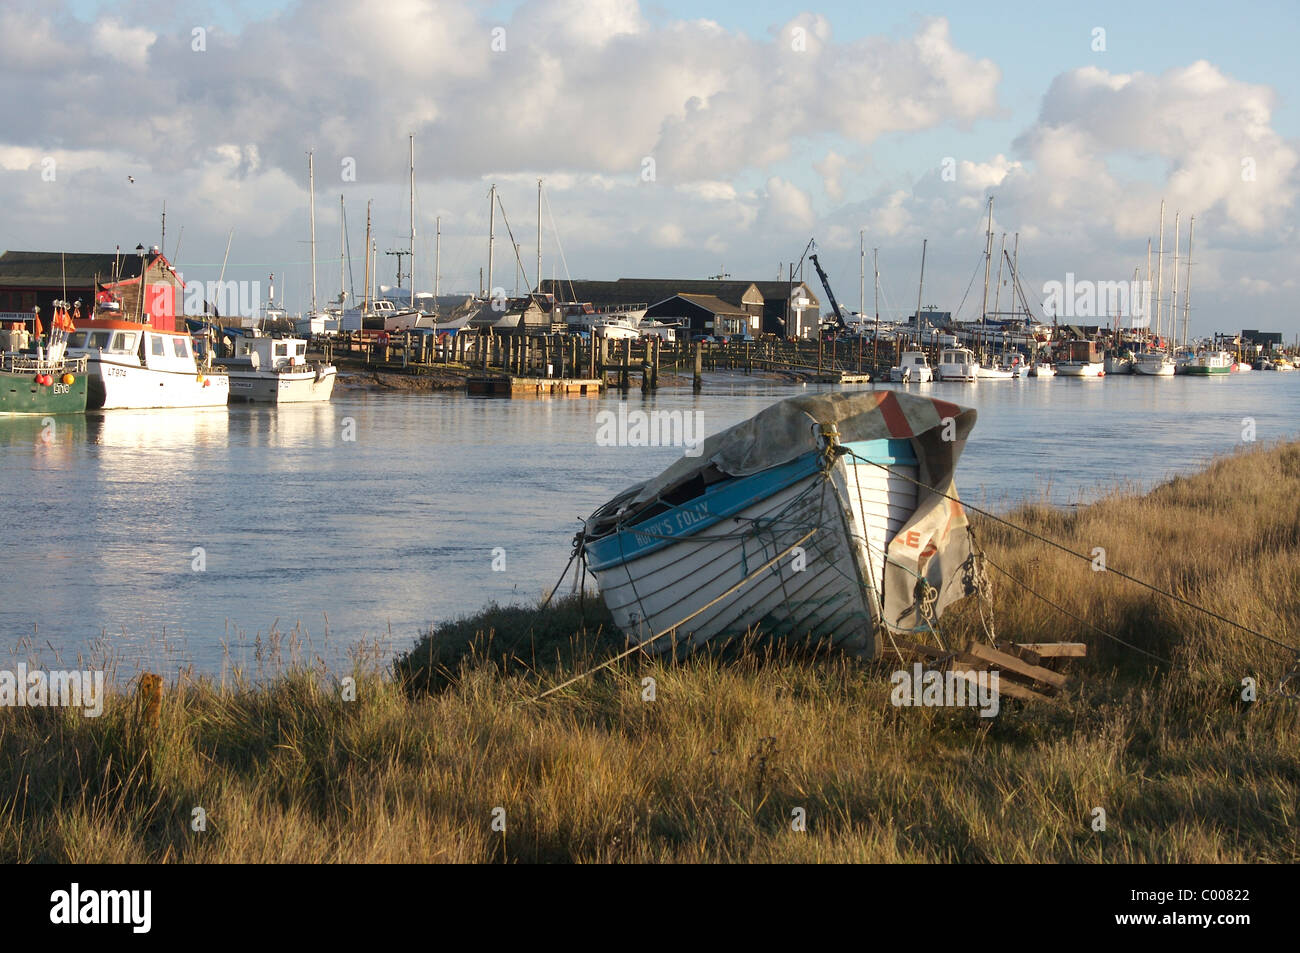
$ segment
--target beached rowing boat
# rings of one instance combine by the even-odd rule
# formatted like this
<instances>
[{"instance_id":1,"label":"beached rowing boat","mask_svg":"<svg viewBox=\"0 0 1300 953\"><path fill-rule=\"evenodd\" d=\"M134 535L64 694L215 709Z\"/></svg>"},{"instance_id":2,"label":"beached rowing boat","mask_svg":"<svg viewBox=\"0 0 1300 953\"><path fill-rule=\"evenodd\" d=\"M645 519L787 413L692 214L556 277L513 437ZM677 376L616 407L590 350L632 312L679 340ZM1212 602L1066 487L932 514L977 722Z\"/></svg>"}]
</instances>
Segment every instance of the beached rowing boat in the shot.
<instances>
[{"instance_id":1,"label":"beached rowing boat","mask_svg":"<svg viewBox=\"0 0 1300 953\"><path fill-rule=\"evenodd\" d=\"M835 644L866 658L878 655L892 633L910 637L930 629L947 605L973 591L975 576L969 527L953 481L955 466L977 414L944 401L892 391L795 397L775 404L750 419L705 440L698 454L685 456L654 479L627 489L596 511L586 522L579 545L617 625L631 638L656 651L684 650L751 632Z\"/></svg>"}]
</instances>

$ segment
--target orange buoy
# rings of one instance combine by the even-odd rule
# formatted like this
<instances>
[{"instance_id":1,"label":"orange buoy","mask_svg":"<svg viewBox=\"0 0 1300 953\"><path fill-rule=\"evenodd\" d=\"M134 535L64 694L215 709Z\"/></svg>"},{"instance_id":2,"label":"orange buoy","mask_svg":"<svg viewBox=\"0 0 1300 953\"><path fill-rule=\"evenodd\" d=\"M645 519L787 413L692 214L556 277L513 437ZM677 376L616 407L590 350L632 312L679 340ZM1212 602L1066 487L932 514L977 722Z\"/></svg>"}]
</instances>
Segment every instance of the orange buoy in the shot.
<instances>
[{"instance_id":1,"label":"orange buoy","mask_svg":"<svg viewBox=\"0 0 1300 953\"><path fill-rule=\"evenodd\" d=\"M63 384L71 386L75 382L75 378L73 374L68 373L63 376Z\"/></svg>"}]
</instances>

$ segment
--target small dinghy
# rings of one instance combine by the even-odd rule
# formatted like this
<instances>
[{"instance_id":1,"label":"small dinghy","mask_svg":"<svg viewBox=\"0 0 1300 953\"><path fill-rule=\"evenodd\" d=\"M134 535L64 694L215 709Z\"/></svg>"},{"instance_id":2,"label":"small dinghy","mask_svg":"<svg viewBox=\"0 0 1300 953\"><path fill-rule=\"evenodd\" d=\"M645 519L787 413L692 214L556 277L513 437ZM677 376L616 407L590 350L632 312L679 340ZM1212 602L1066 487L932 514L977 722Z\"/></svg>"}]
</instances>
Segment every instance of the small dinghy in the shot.
<instances>
[{"instance_id":1,"label":"small dinghy","mask_svg":"<svg viewBox=\"0 0 1300 953\"><path fill-rule=\"evenodd\" d=\"M580 535L580 549L616 622L627 636L654 651L685 652L700 645L753 632L835 645L867 659L879 655L892 633L909 637L929 630L947 605L974 591L973 543L952 477L975 417L975 411L943 401L892 391L802 396L779 402L746 421L706 439L698 454L685 456L654 479L627 489L592 514Z\"/></svg>"}]
</instances>

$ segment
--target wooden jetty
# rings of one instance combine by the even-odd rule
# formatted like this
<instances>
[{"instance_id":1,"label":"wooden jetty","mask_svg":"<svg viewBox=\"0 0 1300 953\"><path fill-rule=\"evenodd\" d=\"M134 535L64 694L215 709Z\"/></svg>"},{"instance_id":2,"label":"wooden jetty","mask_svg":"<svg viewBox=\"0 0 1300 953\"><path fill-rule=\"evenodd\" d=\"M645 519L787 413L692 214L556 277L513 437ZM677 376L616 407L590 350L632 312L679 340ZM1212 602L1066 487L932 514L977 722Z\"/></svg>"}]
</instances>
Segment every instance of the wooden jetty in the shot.
<instances>
[{"instance_id":1,"label":"wooden jetty","mask_svg":"<svg viewBox=\"0 0 1300 953\"><path fill-rule=\"evenodd\" d=\"M340 362L378 371L415 375L456 375L475 379L473 394L503 393L508 379L510 393L589 394L596 388L657 390L662 373L691 378L697 390L703 389L705 372L725 371L774 374L793 380L834 385L862 384L887 378L889 368L898 362L901 345L895 342L877 344L860 339L783 341L772 338L737 341L672 341L654 336L635 340L610 340L560 331L520 334L464 329L453 335L416 331L394 332L349 332L316 342L320 349Z\"/></svg>"}]
</instances>

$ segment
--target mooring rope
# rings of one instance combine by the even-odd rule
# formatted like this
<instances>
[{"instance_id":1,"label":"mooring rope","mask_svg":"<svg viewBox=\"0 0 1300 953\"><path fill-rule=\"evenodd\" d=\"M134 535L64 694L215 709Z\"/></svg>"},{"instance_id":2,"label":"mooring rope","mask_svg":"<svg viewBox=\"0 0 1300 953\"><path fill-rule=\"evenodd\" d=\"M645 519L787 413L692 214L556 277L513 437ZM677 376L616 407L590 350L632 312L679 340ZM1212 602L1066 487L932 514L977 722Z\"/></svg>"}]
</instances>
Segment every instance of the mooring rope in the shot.
<instances>
[{"instance_id":1,"label":"mooring rope","mask_svg":"<svg viewBox=\"0 0 1300 953\"><path fill-rule=\"evenodd\" d=\"M814 527L793 544L709 602L694 611L684 618L646 640L638 643L625 651L588 670L573 677L549 689L534 697L532 701L538 701L603 669L613 665L677 629L734 593L778 562L813 536L819 529Z\"/></svg>"},{"instance_id":2,"label":"mooring rope","mask_svg":"<svg viewBox=\"0 0 1300 953\"><path fill-rule=\"evenodd\" d=\"M920 487L961 505L965 508L1086 562L1093 563L1093 557L1075 551L1056 541L971 504L962 501L957 497L935 488L866 458L841 445L840 450L856 459L896 474ZM1291 653L1297 653L1297 648L1226 617L1211 609L1207 608L1122 571L1107 566L1105 571L1209 616L1225 624L1270 643Z\"/></svg>"}]
</instances>

